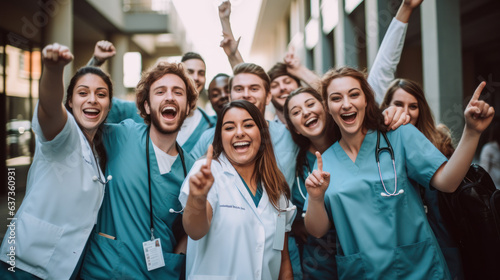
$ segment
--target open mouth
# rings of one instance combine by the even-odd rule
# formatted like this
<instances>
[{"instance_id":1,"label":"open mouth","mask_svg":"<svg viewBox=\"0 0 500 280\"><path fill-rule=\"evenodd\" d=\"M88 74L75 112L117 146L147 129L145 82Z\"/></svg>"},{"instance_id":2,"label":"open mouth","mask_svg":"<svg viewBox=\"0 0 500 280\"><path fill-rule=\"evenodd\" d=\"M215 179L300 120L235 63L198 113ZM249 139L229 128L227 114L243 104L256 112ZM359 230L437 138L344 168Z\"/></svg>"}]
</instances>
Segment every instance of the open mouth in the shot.
<instances>
[{"instance_id":1,"label":"open mouth","mask_svg":"<svg viewBox=\"0 0 500 280\"><path fill-rule=\"evenodd\" d=\"M168 107L164 107L161 113L163 118L168 119L166 120L171 120L175 118L177 114L177 109L175 107L171 106L166 106Z\"/></svg>"},{"instance_id":2,"label":"open mouth","mask_svg":"<svg viewBox=\"0 0 500 280\"><path fill-rule=\"evenodd\" d=\"M289 94L285 94L280 96L279 95L279 99L283 99L286 100L288 98Z\"/></svg>"},{"instance_id":3,"label":"open mouth","mask_svg":"<svg viewBox=\"0 0 500 280\"><path fill-rule=\"evenodd\" d=\"M309 119L305 122L304 126L305 125L306 127L310 127L313 126L318 123L318 118L314 117Z\"/></svg>"},{"instance_id":4,"label":"open mouth","mask_svg":"<svg viewBox=\"0 0 500 280\"><path fill-rule=\"evenodd\" d=\"M354 121L356 119L357 113L354 112L352 113L341 114L341 118L346 122L350 123Z\"/></svg>"},{"instance_id":5,"label":"open mouth","mask_svg":"<svg viewBox=\"0 0 500 280\"><path fill-rule=\"evenodd\" d=\"M237 151L246 151L250 145L250 142L246 141L241 141L243 142L237 142L233 144L234 149Z\"/></svg>"},{"instance_id":6,"label":"open mouth","mask_svg":"<svg viewBox=\"0 0 500 280\"><path fill-rule=\"evenodd\" d=\"M91 118L95 118L99 115L100 111L100 110L92 108L93 109L89 108L88 109L84 109L83 112L86 117Z\"/></svg>"}]
</instances>

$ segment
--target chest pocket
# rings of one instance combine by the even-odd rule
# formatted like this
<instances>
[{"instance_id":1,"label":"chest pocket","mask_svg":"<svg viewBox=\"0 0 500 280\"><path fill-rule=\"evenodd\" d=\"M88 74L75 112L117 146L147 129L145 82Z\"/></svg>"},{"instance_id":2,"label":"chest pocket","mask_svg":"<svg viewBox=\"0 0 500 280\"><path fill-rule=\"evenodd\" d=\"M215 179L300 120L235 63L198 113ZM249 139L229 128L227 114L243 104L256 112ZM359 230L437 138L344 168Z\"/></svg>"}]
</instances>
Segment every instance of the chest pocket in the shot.
<instances>
[{"instance_id":1,"label":"chest pocket","mask_svg":"<svg viewBox=\"0 0 500 280\"><path fill-rule=\"evenodd\" d=\"M407 196L408 196L407 183L403 180L398 180L397 189L395 193L395 178L387 179L384 178L384 186L380 181L374 184L371 189L374 199L373 201L375 209L382 213L396 211L400 211L403 209L400 207L407 207L408 203ZM389 195L394 193L396 195Z\"/></svg>"}]
</instances>

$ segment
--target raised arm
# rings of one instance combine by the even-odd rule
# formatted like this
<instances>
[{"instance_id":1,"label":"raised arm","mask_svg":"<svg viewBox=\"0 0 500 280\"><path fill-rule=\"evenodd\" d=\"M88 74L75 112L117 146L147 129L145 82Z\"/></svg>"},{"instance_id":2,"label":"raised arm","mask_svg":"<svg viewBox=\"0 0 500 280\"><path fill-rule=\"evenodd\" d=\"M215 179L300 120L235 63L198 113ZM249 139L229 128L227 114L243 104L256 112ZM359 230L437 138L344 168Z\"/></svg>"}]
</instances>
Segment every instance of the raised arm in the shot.
<instances>
[{"instance_id":1,"label":"raised arm","mask_svg":"<svg viewBox=\"0 0 500 280\"><path fill-rule=\"evenodd\" d=\"M46 140L51 140L56 137L58 133L62 131L67 120L67 112L62 103L64 95L63 74L64 67L73 60L73 56L69 49L65 46L55 43L45 47L42 52L43 73L40 82L39 96L38 115L39 123Z\"/></svg>"},{"instance_id":2,"label":"raised arm","mask_svg":"<svg viewBox=\"0 0 500 280\"><path fill-rule=\"evenodd\" d=\"M308 232L314 237L319 238L325 235L331 226L331 222L329 221L325 206L324 196L330 182L330 174L323 171L323 164L321 154L316 152L318 170L314 170L308 177L305 182L306 187L308 194L308 204L306 214L304 220L305 226Z\"/></svg>"},{"instance_id":3,"label":"raised arm","mask_svg":"<svg viewBox=\"0 0 500 280\"><path fill-rule=\"evenodd\" d=\"M241 37L237 40L235 40L231 27L230 22L231 4L229 0L222 2L219 6L219 17L221 22L223 35L223 39L220 44L227 56L231 66L233 69L237 65L244 62L242 57L238 49L238 47Z\"/></svg>"},{"instance_id":4,"label":"raised arm","mask_svg":"<svg viewBox=\"0 0 500 280\"><path fill-rule=\"evenodd\" d=\"M291 74L308 84L309 86L314 88L319 91L320 89L320 77L314 72L303 65L298 57L294 53L294 49L290 47L289 53L288 51L284 58L284 62L287 66L287 71Z\"/></svg>"},{"instance_id":5,"label":"raised arm","mask_svg":"<svg viewBox=\"0 0 500 280\"><path fill-rule=\"evenodd\" d=\"M390 84L395 79L395 72L399 63L403 47L406 34L408 20L414 9L418 7L424 0L403 0L394 20L391 23L385 35L369 73L368 82L375 92L375 98L377 103L381 104L384 96Z\"/></svg>"},{"instance_id":6,"label":"raised arm","mask_svg":"<svg viewBox=\"0 0 500 280\"><path fill-rule=\"evenodd\" d=\"M436 172L431 180L431 185L437 189L446 192L454 192L466 174L473 159L479 140L481 133L486 129L493 119L495 113L494 108L490 106L482 100L478 100L480 95L486 84L484 81L478 87L466 108L464 113L465 119L465 127L460 141L455 151L449 161L441 166Z\"/></svg>"},{"instance_id":7,"label":"raised arm","mask_svg":"<svg viewBox=\"0 0 500 280\"><path fill-rule=\"evenodd\" d=\"M214 183L214 179L211 170L211 165L213 150L212 144L210 145L207 154L207 163L201 166L200 170L189 178L189 193L183 215L183 226L188 236L195 240L197 240L205 236L208 232L210 227L213 211L211 206L207 199L208 193Z\"/></svg>"},{"instance_id":8,"label":"raised arm","mask_svg":"<svg viewBox=\"0 0 500 280\"><path fill-rule=\"evenodd\" d=\"M114 46L111 42L105 40L101 40L96 43L93 56L87 64L87 66L92 66L99 67L108 59L112 57L116 54L116 50Z\"/></svg>"}]
</instances>

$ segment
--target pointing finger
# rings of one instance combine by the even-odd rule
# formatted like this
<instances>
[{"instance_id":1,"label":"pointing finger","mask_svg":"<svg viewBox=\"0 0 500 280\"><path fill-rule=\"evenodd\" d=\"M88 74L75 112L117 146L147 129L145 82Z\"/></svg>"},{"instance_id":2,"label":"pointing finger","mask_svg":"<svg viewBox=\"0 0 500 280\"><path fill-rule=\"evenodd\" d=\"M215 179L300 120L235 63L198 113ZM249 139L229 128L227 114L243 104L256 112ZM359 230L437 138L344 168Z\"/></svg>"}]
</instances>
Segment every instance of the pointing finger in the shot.
<instances>
[{"instance_id":1,"label":"pointing finger","mask_svg":"<svg viewBox=\"0 0 500 280\"><path fill-rule=\"evenodd\" d=\"M482 91L484 88L486 84L486 82L484 81L480 83L480 84L475 91L469 103L473 102L471 101L476 101L478 100L480 96Z\"/></svg>"},{"instance_id":2,"label":"pointing finger","mask_svg":"<svg viewBox=\"0 0 500 280\"><path fill-rule=\"evenodd\" d=\"M213 156L213 146L211 145L209 145L207 153L206 164L206 165L209 171L210 169L211 171L211 164Z\"/></svg>"},{"instance_id":3,"label":"pointing finger","mask_svg":"<svg viewBox=\"0 0 500 280\"><path fill-rule=\"evenodd\" d=\"M317 158L317 160L318 170L322 172L323 170L323 163L321 155L317 150L315 153L315 154Z\"/></svg>"}]
</instances>

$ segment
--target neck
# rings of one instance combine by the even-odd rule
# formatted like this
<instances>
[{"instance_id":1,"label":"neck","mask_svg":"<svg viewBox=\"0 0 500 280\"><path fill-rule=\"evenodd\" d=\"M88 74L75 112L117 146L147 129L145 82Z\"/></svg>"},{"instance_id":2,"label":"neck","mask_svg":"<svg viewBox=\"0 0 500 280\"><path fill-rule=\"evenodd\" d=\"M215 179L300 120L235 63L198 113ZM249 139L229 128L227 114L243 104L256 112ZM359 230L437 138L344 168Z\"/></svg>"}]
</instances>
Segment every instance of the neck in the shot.
<instances>
[{"instance_id":1,"label":"neck","mask_svg":"<svg viewBox=\"0 0 500 280\"><path fill-rule=\"evenodd\" d=\"M178 152L175 147L177 134L178 132L173 133L169 134L165 134L160 132L153 126L151 126L150 129L150 137L155 146L156 146L163 151L168 154L172 156L177 156Z\"/></svg>"},{"instance_id":2,"label":"neck","mask_svg":"<svg viewBox=\"0 0 500 280\"><path fill-rule=\"evenodd\" d=\"M280 121L284 124L286 124L286 122L283 111L281 110L276 110L276 115Z\"/></svg>"},{"instance_id":3,"label":"neck","mask_svg":"<svg viewBox=\"0 0 500 280\"><path fill-rule=\"evenodd\" d=\"M82 129L82 131L85 137L89 143L92 148L93 142L93 140L95 136L96 132L96 130L90 131L91 130Z\"/></svg>"},{"instance_id":4,"label":"neck","mask_svg":"<svg viewBox=\"0 0 500 280\"><path fill-rule=\"evenodd\" d=\"M257 184L256 183L255 178L253 178L255 166L255 162L250 165L244 166L237 166L233 165L236 170L238 173L243 179L252 191L257 189L256 188Z\"/></svg>"},{"instance_id":5,"label":"neck","mask_svg":"<svg viewBox=\"0 0 500 280\"><path fill-rule=\"evenodd\" d=\"M334 134L335 134L333 127L331 125L332 129L328 129L328 126L327 128L320 136L316 137L310 138L311 144L309 150L313 154L317 151L321 153L322 153L328 149L334 142L336 138Z\"/></svg>"},{"instance_id":6,"label":"neck","mask_svg":"<svg viewBox=\"0 0 500 280\"><path fill-rule=\"evenodd\" d=\"M351 134L342 133L342 137L339 141L339 143L343 149L354 162L358 154L366 134L366 133L361 131L359 132L351 135Z\"/></svg>"}]
</instances>

